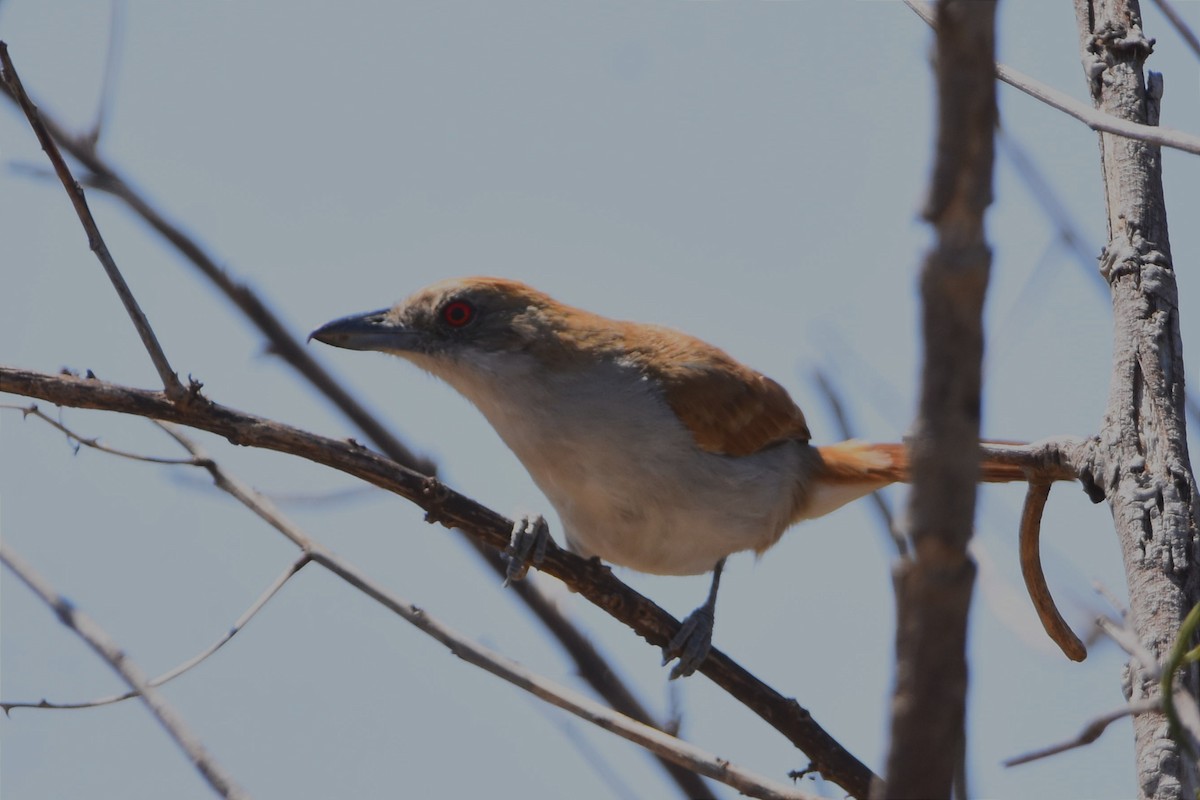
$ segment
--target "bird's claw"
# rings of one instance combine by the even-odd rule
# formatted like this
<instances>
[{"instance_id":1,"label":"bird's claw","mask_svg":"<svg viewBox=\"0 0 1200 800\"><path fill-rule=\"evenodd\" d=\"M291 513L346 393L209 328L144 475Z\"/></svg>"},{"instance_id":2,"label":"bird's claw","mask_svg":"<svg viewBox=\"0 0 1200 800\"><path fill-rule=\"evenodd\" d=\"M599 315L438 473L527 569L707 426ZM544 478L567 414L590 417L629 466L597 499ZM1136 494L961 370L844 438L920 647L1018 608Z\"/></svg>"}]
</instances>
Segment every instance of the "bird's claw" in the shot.
<instances>
[{"instance_id":1,"label":"bird's claw","mask_svg":"<svg viewBox=\"0 0 1200 800\"><path fill-rule=\"evenodd\" d=\"M544 558L550 538L548 525L541 515L523 517L517 520L513 528L509 545L503 554L508 562L504 586L524 578L530 566L535 566L541 563Z\"/></svg>"},{"instance_id":2,"label":"bird's claw","mask_svg":"<svg viewBox=\"0 0 1200 800\"><path fill-rule=\"evenodd\" d=\"M679 630L664 649L663 662L664 666L673 659L678 658L678 662L672 669L669 677L671 680L692 675L706 659L710 652L714 622L714 612L706 606L702 606L691 613L682 623Z\"/></svg>"}]
</instances>

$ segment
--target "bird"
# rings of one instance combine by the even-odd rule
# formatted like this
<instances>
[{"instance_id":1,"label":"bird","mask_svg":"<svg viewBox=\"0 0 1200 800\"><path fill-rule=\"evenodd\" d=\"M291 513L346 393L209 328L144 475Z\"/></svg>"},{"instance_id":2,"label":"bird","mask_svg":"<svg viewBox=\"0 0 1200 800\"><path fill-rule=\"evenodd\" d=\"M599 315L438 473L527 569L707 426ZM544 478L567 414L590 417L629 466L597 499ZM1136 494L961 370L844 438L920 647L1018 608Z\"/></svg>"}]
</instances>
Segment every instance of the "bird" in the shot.
<instances>
[{"instance_id":1,"label":"bird","mask_svg":"<svg viewBox=\"0 0 1200 800\"><path fill-rule=\"evenodd\" d=\"M401 357L447 383L477 407L559 514L568 550L640 572L664 575L713 574L708 596L686 619L664 650L663 665L677 659L671 679L694 673L710 652L720 576L728 556L743 551L765 552L796 522L819 517L887 485L909 479L908 455L904 444L872 444L854 440L814 447L804 414L780 384L697 337L657 325L611 319L560 302L526 284L506 278L468 277L435 282L387 309L339 318L313 331L309 338L340 348L382 352ZM509 550L509 578L518 579L543 553L549 533L542 517L518 520ZM981 481L1025 480L1024 473L1014 465L983 459Z\"/></svg>"}]
</instances>

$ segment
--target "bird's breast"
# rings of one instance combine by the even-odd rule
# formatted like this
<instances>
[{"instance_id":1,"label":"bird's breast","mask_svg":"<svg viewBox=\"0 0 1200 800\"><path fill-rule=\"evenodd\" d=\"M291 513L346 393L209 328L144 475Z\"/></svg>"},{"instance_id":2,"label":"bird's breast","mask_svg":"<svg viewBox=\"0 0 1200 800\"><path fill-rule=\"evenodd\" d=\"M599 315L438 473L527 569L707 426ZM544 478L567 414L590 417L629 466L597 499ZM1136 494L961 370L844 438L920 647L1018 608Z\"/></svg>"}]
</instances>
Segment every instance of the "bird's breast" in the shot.
<instances>
[{"instance_id":1,"label":"bird's breast","mask_svg":"<svg viewBox=\"0 0 1200 800\"><path fill-rule=\"evenodd\" d=\"M795 507L794 492L805 444L785 441L748 456L730 457L701 450L651 381L615 363L590 371L554 370L539 374L536 365L526 364L523 373L514 372L511 357L500 365L484 366L474 375L443 376L478 407L526 468L561 517L568 544L575 551L640 571L661 574L696 574L711 570L722 557L744 549L763 550L779 538Z\"/></svg>"}]
</instances>

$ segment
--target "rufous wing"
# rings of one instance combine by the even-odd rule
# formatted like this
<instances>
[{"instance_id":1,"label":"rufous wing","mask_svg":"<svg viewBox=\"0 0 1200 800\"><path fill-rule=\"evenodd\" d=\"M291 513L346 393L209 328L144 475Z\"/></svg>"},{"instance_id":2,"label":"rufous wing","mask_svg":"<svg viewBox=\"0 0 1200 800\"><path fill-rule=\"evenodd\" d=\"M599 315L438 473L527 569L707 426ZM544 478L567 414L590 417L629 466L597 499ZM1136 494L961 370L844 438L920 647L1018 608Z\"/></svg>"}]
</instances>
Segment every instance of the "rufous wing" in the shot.
<instances>
[{"instance_id":1,"label":"rufous wing","mask_svg":"<svg viewBox=\"0 0 1200 800\"><path fill-rule=\"evenodd\" d=\"M654 351L640 365L660 381L668 404L695 439L698 446L707 451L732 456L745 456L777 442L790 439L808 442L810 433L802 412L778 383L733 359L723 351L699 340L669 331L649 335L643 330L640 337Z\"/></svg>"}]
</instances>

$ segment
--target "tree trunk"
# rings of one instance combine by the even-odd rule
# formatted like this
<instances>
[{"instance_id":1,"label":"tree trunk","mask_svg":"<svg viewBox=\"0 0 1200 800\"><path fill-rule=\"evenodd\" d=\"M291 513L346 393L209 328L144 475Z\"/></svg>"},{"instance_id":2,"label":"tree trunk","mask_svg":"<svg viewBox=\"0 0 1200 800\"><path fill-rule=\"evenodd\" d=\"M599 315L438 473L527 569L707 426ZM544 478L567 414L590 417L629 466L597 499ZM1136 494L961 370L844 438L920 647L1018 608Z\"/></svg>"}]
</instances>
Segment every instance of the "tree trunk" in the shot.
<instances>
[{"instance_id":1,"label":"tree trunk","mask_svg":"<svg viewBox=\"0 0 1200 800\"><path fill-rule=\"evenodd\" d=\"M1176 281L1171 257L1161 179L1161 152L1157 146L1102 132L1100 142L1110 236L1099 267L1111 286L1114 314L1113 376L1097 457L1097 474L1109 500L1123 555L1130 600L1130 623L1144 646L1160 661L1169 649L1188 610L1200 600L1197 493L1186 444L1184 374ZM1147 86L1142 66L1154 44L1143 35L1138 0L1075 0L1085 72L1095 106L1115 117L1157 125L1162 78L1152 72ZM1200 788L1195 763L1170 737L1165 716L1154 712L1136 717L1134 723L1138 785L1142 798L1193 798ZM1123 688L1131 699L1158 696L1158 683L1136 659L1127 665ZM1194 668L1185 679L1194 697L1199 687Z\"/></svg>"}]
</instances>

